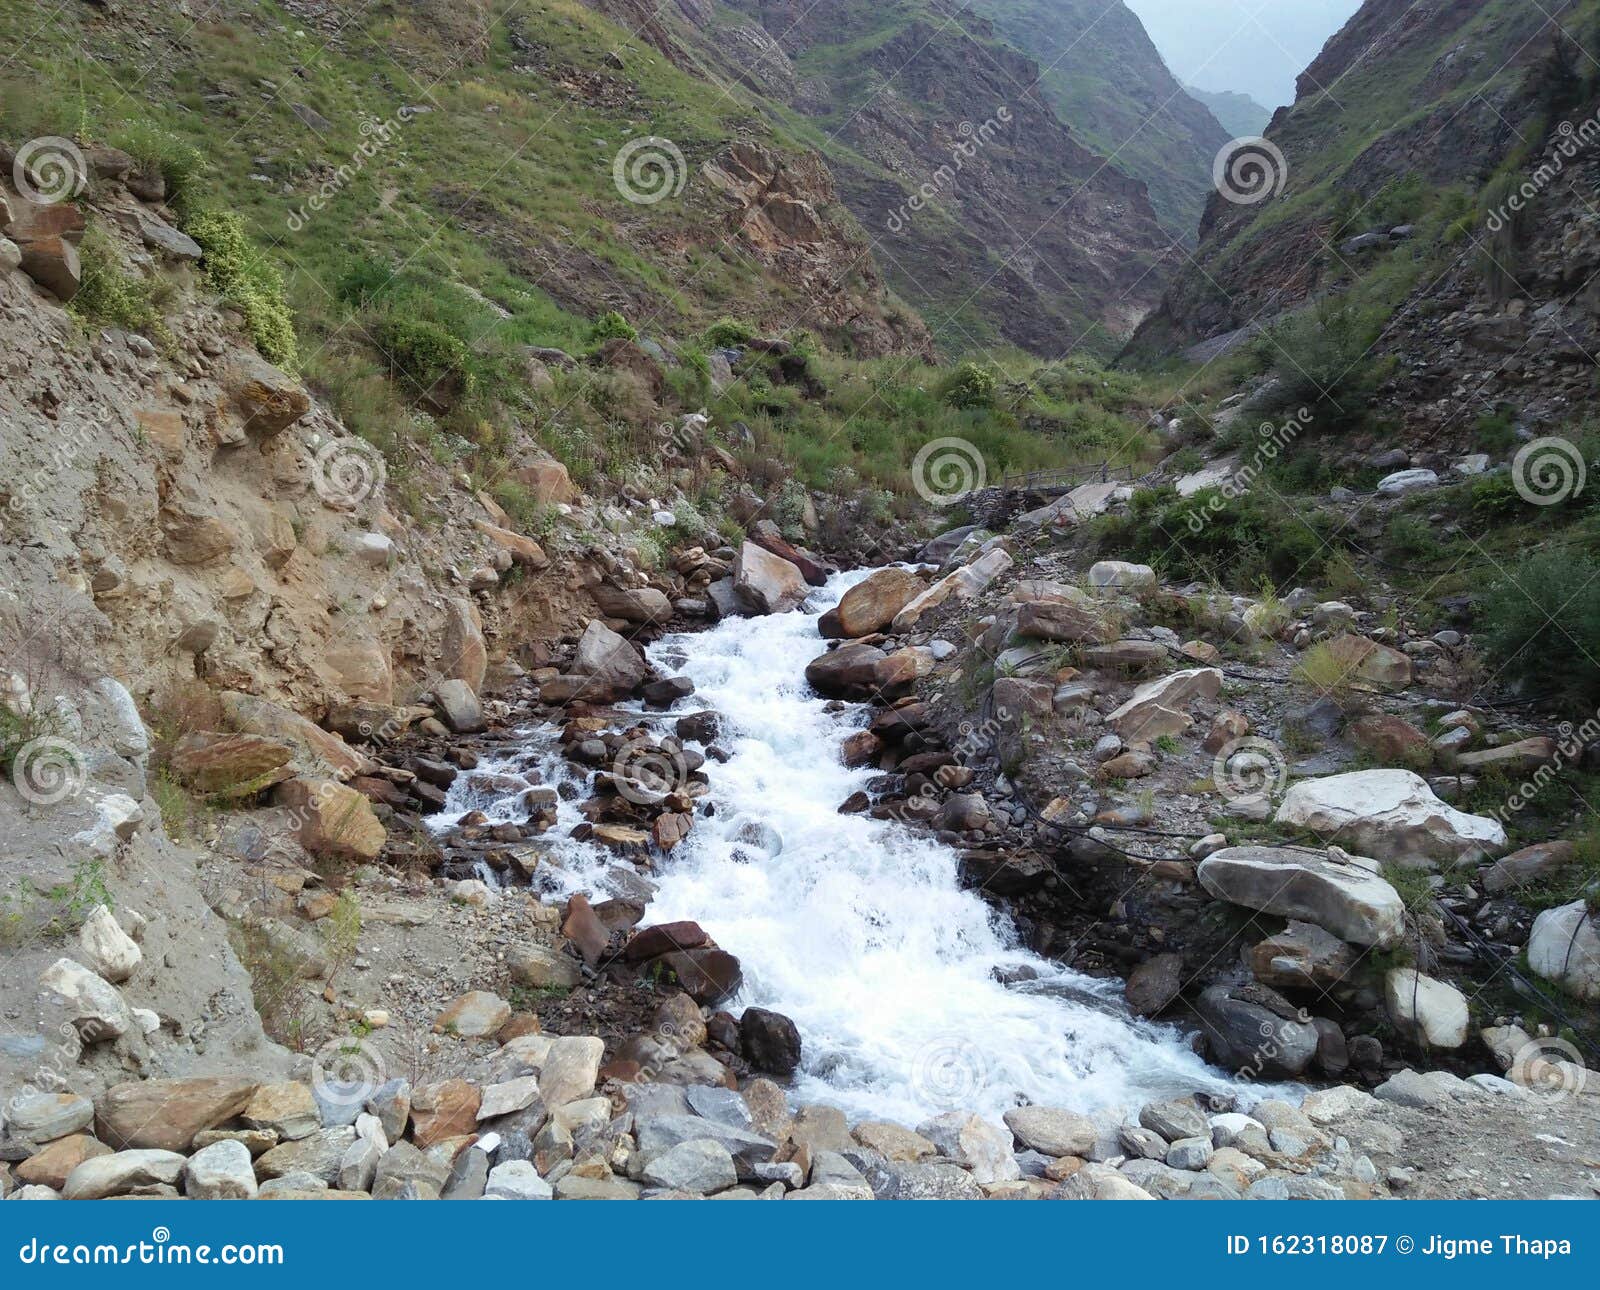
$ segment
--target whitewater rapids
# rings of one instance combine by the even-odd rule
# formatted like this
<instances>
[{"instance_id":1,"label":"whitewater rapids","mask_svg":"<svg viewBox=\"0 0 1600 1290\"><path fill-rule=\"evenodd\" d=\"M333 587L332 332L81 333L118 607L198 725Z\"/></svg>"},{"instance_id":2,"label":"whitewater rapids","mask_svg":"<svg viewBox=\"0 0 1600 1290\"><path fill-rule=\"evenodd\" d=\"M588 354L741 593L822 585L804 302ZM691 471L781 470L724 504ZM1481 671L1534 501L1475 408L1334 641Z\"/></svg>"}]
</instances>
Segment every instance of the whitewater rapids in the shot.
<instances>
[{"instance_id":1,"label":"whitewater rapids","mask_svg":"<svg viewBox=\"0 0 1600 1290\"><path fill-rule=\"evenodd\" d=\"M958 883L958 853L927 835L897 823L838 813L838 806L877 772L842 765L839 743L867 718L864 707L831 714L804 682L803 667L824 648L816 619L868 571L840 575L813 593L806 612L725 621L709 631L663 638L649 652L662 673L689 675L697 691L668 717L709 708L721 715L726 764L707 763L715 816L698 816L686 841L660 865L646 923L693 919L742 963L745 984L729 1011L756 1004L793 1018L802 1036L804 1057L791 1087L794 1102L835 1104L853 1119L882 1119L910 1125L948 1109L971 1110L994 1117L1023 1101L1090 1112L1200 1090L1241 1091L1194 1055L1178 1030L1134 1018L1123 1006L1121 984L1075 974L1022 948L1006 919ZM583 890L597 899L627 891L608 852L564 836L582 818L564 798L557 827L548 834L559 869L546 879L557 894ZM436 826L445 828L469 808L514 820L516 795L488 801L458 787ZM583 776L560 758L547 729L534 749L546 784Z\"/></svg>"}]
</instances>

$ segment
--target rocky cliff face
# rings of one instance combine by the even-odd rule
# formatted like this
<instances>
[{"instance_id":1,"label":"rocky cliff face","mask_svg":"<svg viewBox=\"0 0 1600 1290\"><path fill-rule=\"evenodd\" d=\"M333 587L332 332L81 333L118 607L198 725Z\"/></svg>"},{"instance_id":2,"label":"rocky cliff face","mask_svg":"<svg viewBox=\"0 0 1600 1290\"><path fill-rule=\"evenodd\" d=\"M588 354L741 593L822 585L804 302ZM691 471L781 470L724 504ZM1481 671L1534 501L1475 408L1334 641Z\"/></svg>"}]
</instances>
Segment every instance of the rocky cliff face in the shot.
<instances>
[{"instance_id":1,"label":"rocky cliff face","mask_svg":"<svg viewBox=\"0 0 1600 1290\"><path fill-rule=\"evenodd\" d=\"M1550 72L1553 44L1563 24L1589 20L1588 5L1573 3L1544 8L1490 0L1444 0L1416 5L1397 0L1369 0L1300 78L1296 104L1278 112L1266 134L1283 159L1269 158L1264 188L1243 177L1235 193L1214 193L1206 209L1196 261L1176 275L1160 307L1140 329L1133 350L1146 354L1168 352L1263 322L1360 278L1367 268L1352 237L1410 223L1414 212L1426 211L1439 191L1457 188L1470 204L1498 169L1547 128L1556 84Z\"/></svg>"},{"instance_id":2,"label":"rocky cliff face","mask_svg":"<svg viewBox=\"0 0 1600 1290\"><path fill-rule=\"evenodd\" d=\"M1172 236L1192 245L1211 187L1213 160L1231 136L1206 106L1172 76L1136 15L1120 0L977 0L972 10L989 18L1003 38L1039 63L1041 89L1068 128L1123 173L1144 182L1161 223Z\"/></svg>"},{"instance_id":3,"label":"rocky cliff face","mask_svg":"<svg viewBox=\"0 0 1600 1290\"><path fill-rule=\"evenodd\" d=\"M1035 63L1008 44L984 16L936 2L884 11L841 0L811 6L740 0L738 22L695 4L662 11L642 35L678 63L758 95L770 117L819 150L893 288L922 312L941 344L953 351L1006 344L1053 355L1081 346L1104 350L1129 331L1156 301L1170 244L1141 182L1106 162L1062 116ZM623 0L600 0L596 7L633 27L634 8Z\"/></svg>"}]
</instances>

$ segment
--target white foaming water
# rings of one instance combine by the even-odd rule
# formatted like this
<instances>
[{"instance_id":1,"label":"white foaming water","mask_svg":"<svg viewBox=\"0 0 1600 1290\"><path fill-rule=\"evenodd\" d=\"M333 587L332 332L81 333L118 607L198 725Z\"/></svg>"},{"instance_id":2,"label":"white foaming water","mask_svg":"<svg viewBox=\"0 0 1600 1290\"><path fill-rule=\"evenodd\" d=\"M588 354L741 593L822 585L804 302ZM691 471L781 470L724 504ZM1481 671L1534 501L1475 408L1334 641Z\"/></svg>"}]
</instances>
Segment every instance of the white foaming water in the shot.
<instances>
[{"instance_id":1,"label":"white foaming water","mask_svg":"<svg viewBox=\"0 0 1600 1290\"><path fill-rule=\"evenodd\" d=\"M1133 1018L1122 1005L1120 983L1085 977L1022 949L1006 920L958 882L956 851L900 824L838 813L837 807L875 772L847 769L838 758L840 741L863 720L864 709L831 714L804 682L803 668L823 647L815 619L866 572L839 575L811 597L812 612L726 621L709 632L665 638L650 653L664 672L691 676L697 691L677 711L714 710L721 715L726 764L707 763L716 815L697 817L689 837L661 866L647 922L692 919L741 960L745 982L730 1011L754 1004L786 1014L800 1027L805 1058L791 1089L796 1101L833 1103L854 1118L880 1118L913 1125L944 1110L967 1109L994 1116L1023 1101L1085 1110L1126 1106L1194 1090L1239 1091L1227 1078L1199 1061L1176 1030ZM613 859L563 836L582 817L565 801L552 837L563 872L554 889L616 893ZM538 759L547 784L573 772L549 751ZM753 842L752 822L771 828L780 844L772 851ZM456 799L451 807L493 809L490 802Z\"/></svg>"}]
</instances>

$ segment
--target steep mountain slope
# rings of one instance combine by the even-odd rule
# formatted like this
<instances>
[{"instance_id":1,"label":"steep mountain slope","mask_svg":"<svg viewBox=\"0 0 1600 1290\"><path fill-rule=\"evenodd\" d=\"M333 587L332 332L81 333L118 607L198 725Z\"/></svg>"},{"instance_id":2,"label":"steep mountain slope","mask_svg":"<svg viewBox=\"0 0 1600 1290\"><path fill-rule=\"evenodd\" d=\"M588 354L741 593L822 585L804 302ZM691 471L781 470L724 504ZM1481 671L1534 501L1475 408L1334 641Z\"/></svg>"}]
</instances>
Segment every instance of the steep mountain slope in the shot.
<instances>
[{"instance_id":1,"label":"steep mountain slope","mask_svg":"<svg viewBox=\"0 0 1600 1290\"><path fill-rule=\"evenodd\" d=\"M1211 187L1212 164L1218 151L1231 136L1204 105L1173 78L1137 17L1119 0L971 0L971 10L989 18L1002 36L1041 65L1041 89L1069 128L1122 172L1144 182L1165 229L1191 245Z\"/></svg>"},{"instance_id":2,"label":"steep mountain slope","mask_svg":"<svg viewBox=\"0 0 1600 1290\"><path fill-rule=\"evenodd\" d=\"M1552 66L1552 42L1561 25L1591 15L1594 5L1576 0L1544 7L1511 0L1369 0L1300 78L1296 105L1278 113L1266 135L1285 160L1270 159L1269 194L1241 176L1240 192L1215 194L1207 206L1196 260L1175 277L1158 312L1141 327L1133 352L1158 355L1268 319L1362 276L1368 268L1348 244L1352 236L1419 224L1431 213L1462 215L1496 172L1538 143L1564 79Z\"/></svg>"},{"instance_id":3,"label":"steep mountain slope","mask_svg":"<svg viewBox=\"0 0 1600 1290\"><path fill-rule=\"evenodd\" d=\"M637 0L590 0L595 6L679 64L725 82L731 99L755 91L752 103L826 158L844 201L873 239L873 250L897 292L922 310L941 345L953 353L1008 344L1051 357L1080 346L1105 351L1130 330L1158 299L1170 244L1141 183L1116 170L1062 121L1034 63L1006 43L984 17L941 0L904 0L878 7L851 0L731 0L726 6L696 3L656 9Z\"/></svg>"},{"instance_id":4,"label":"steep mountain slope","mask_svg":"<svg viewBox=\"0 0 1600 1290\"><path fill-rule=\"evenodd\" d=\"M227 190L229 203L275 243L298 301L324 312L344 263L354 251L422 267L473 286L514 315L525 339L558 346L582 335L591 316L615 309L652 332L690 333L734 309L762 329L808 328L841 349L870 354L924 351L927 337L909 311L891 301L866 245L814 154L650 50L616 56L622 33L577 3L422 0L373 6L350 1L219 2L198 15L177 0L111 9L75 2L36 32L16 6L0 18L17 56L5 73L8 115L19 133L65 133L134 119L145 136L165 131L196 150L196 179ZM652 135L671 139L671 149L650 148Z\"/></svg>"},{"instance_id":5,"label":"steep mountain slope","mask_svg":"<svg viewBox=\"0 0 1600 1290\"><path fill-rule=\"evenodd\" d=\"M1246 94L1228 91L1205 91L1192 86L1185 86L1187 94L1210 111L1230 138L1259 136L1266 128L1272 115L1270 110Z\"/></svg>"}]
</instances>

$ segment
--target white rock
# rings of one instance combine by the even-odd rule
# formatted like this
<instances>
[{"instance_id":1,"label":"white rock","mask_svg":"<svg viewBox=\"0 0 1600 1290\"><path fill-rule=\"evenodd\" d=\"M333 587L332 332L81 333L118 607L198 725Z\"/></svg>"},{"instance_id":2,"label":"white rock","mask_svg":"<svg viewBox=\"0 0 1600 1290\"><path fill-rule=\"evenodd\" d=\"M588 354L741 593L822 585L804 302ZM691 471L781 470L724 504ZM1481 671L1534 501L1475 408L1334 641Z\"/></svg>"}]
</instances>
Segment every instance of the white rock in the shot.
<instances>
[{"instance_id":1,"label":"white rock","mask_svg":"<svg viewBox=\"0 0 1600 1290\"><path fill-rule=\"evenodd\" d=\"M149 734L140 716L136 703L127 688L114 678L107 676L96 681L91 688L97 715L96 733L121 756L140 761L149 753L151 747Z\"/></svg>"},{"instance_id":2,"label":"white rock","mask_svg":"<svg viewBox=\"0 0 1600 1290\"><path fill-rule=\"evenodd\" d=\"M488 1174L485 1192L485 1198L517 1200L549 1200L553 1198L553 1189L537 1172L531 1162L524 1160L513 1160L496 1165Z\"/></svg>"},{"instance_id":3,"label":"white rock","mask_svg":"<svg viewBox=\"0 0 1600 1290\"><path fill-rule=\"evenodd\" d=\"M1385 979L1385 1004L1390 1019L1402 1033L1433 1048L1456 1049L1466 1042L1470 1027L1470 1012L1466 997L1452 986L1407 967L1390 970Z\"/></svg>"},{"instance_id":4,"label":"white rock","mask_svg":"<svg viewBox=\"0 0 1600 1290\"><path fill-rule=\"evenodd\" d=\"M142 960L142 953L139 947L123 929L105 905L98 905L86 920L79 932L79 942L86 964L106 980L113 983L123 983L131 976Z\"/></svg>"},{"instance_id":5,"label":"white rock","mask_svg":"<svg viewBox=\"0 0 1600 1290\"><path fill-rule=\"evenodd\" d=\"M1394 496L1420 489L1434 487L1439 483L1438 475L1433 470L1422 468L1413 468L1394 473L1380 480L1376 488L1380 494Z\"/></svg>"},{"instance_id":6,"label":"white rock","mask_svg":"<svg viewBox=\"0 0 1600 1290\"><path fill-rule=\"evenodd\" d=\"M94 804L96 815L95 822L72 837L72 842L99 858L108 859L117 853L119 844L131 840L145 820L143 808L128 795L117 793L109 793L97 798Z\"/></svg>"},{"instance_id":7,"label":"white rock","mask_svg":"<svg viewBox=\"0 0 1600 1290\"><path fill-rule=\"evenodd\" d=\"M953 1110L933 1118L918 1126L916 1131L935 1145L939 1153L970 1172L974 1181L980 1184L1011 1181L1021 1177L1021 1170L1012 1153L1012 1132L975 1115Z\"/></svg>"},{"instance_id":8,"label":"white rock","mask_svg":"<svg viewBox=\"0 0 1600 1290\"><path fill-rule=\"evenodd\" d=\"M528 1108L539 1096L539 1077L530 1075L504 1082L485 1086L482 1090L482 1098L477 1117L480 1121L513 1113Z\"/></svg>"},{"instance_id":9,"label":"white rock","mask_svg":"<svg viewBox=\"0 0 1600 1290\"><path fill-rule=\"evenodd\" d=\"M652 1158L643 1172L643 1181L654 1186L701 1195L706 1195L733 1187L738 1180L732 1155L723 1144L712 1139L697 1139L682 1143Z\"/></svg>"},{"instance_id":10,"label":"white rock","mask_svg":"<svg viewBox=\"0 0 1600 1290\"><path fill-rule=\"evenodd\" d=\"M160 1184L176 1185L187 1163L184 1156L175 1152L154 1149L124 1151L85 1160L71 1170L61 1193L67 1199L99 1199L123 1194L138 1187Z\"/></svg>"},{"instance_id":11,"label":"white rock","mask_svg":"<svg viewBox=\"0 0 1600 1290\"><path fill-rule=\"evenodd\" d=\"M396 550L394 542L384 534L373 532L365 532L356 536L353 541L354 553L367 564L379 568L387 567L394 555Z\"/></svg>"},{"instance_id":12,"label":"white rock","mask_svg":"<svg viewBox=\"0 0 1600 1290\"><path fill-rule=\"evenodd\" d=\"M1475 862L1506 848L1506 832L1497 820L1463 813L1439 799L1420 776L1408 770L1384 769L1348 773L1301 781L1289 789L1278 809L1275 822L1312 831L1330 842L1386 861L1419 860L1458 863Z\"/></svg>"},{"instance_id":13,"label":"white rock","mask_svg":"<svg viewBox=\"0 0 1600 1290\"><path fill-rule=\"evenodd\" d=\"M257 1185L249 1150L243 1143L235 1140L221 1140L202 1149L189 1158L184 1169L184 1192L190 1199L253 1199L257 1194Z\"/></svg>"},{"instance_id":14,"label":"white rock","mask_svg":"<svg viewBox=\"0 0 1600 1290\"><path fill-rule=\"evenodd\" d=\"M1214 897L1253 910L1312 923L1351 943L1388 949L1404 937L1405 904L1393 886L1375 872L1376 862L1339 863L1334 859L1285 848L1246 846L1221 850L1202 860L1196 875L1202 887Z\"/></svg>"},{"instance_id":15,"label":"white rock","mask_svg":"<svg viewBox=\"0 0 1600 1290\"><path fill-rule=\"evenodd\" d=\"M1588 914L1585 902L1580 900L1567 905L1545 910L1535 919L1528 946L1529 964L1538 975L1559 985L1578 998L1593 1000L1600 999L1600 921Z\"/></svg>"},{"instance_id":16,"label":"white rock","mask_svg":"<svg viewBox=\"0 0 1600 1290\"><path fill-rule=\"evenodd\" d=\"M1345 1119L1370 1113L1378 1108L1377 1100L1369 1093L1352 1086L1343 1085L1314 1091L1306 1096L1300 1108L1303 1114L1316 1125L1323 1126Z\"/></svg>"},{"instance_id":17,"label":"white rock","mask_svg":"<svg viewBox=\"0 0 1600 1290\"><path fill-rule=\"evenodd\" d=\"M128 1033L134 1023L129 1007L115 987L77 962L61 957L41 974L40 984L62 997L85 1043L118 1038Z\"/></svg>"},{"instance_id":18,"label":"white rock","mask_svg":"<svg viewBox=\"0 0 1600 1290\"><path fill-rule=\"evenodd\" d=\"M1095 589L1116 591L1135 590L1157 586L1157 575L1150 566L1115 560L1097 562L1089 569L1088 580Z\"/></svg>"}]
</instances>

